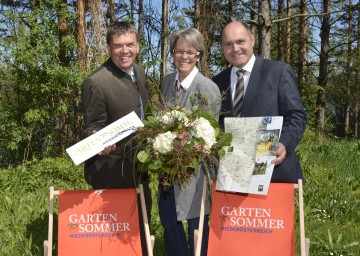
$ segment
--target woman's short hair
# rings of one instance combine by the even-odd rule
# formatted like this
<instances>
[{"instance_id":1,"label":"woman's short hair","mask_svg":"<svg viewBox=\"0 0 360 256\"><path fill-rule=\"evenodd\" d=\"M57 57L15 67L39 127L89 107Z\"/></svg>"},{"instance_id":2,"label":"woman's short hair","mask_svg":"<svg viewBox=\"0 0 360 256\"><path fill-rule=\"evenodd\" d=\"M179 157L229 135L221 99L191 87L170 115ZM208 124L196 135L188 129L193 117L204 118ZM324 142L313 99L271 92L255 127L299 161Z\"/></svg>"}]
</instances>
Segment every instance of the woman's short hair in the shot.
<instances>
[{"instance_id":1,"label":"woman's short hair","mask_svg":"<svg viewBox=\"0 0 360 256\"><path fill-rule=\"evenodd\" d=\"M205 49L205 41L203 36L197 29L193 28L184 28L186 29L181 29L174 32L172 34L170 38L170 52L172 53L174 52L177 41L181 38L185 38L189 44L193 46L199 53L200 51L200 56L204 53Z\"/></svg>"},{"instance_id":2,"label":"woman's short hair","mask_svg":"<svg viewBox=\"0 0 360 256\"><path fill-rule=\"evenodd\" d=\"M111 24L108 28L107 32L106 39L107 44L110 44L113 35L117 35L118 36L127 34L134 33L136 37L136 41L139 42L138 33L138 32L134 25L130 23L122 21L115 21L115 22Z\"/></svg>"}]
</instances>

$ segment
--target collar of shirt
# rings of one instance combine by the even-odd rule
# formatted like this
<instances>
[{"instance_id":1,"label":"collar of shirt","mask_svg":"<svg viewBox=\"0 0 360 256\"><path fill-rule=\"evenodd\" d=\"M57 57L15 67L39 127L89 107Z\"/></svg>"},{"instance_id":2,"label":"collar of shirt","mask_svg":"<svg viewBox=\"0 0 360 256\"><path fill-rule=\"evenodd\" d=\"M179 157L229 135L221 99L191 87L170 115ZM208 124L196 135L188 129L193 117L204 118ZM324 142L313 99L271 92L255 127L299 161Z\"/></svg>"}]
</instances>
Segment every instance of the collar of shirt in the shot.
<instances>
[{"instance_id":1,"label":"collar of shirt","mask_svg":"<svg viewBox=\"0 0 360 256\"><path fill-rule=\"evenodd\" d=\"M176 84L178 80L180 85L184 90L187 90L190 86L194 79L196 75L199 71L197 67L195 66L188 76L182 81L180 83L179 75L178 71L175 78L175 82Z\"/></svg>"},{"instance_id":2,"label":"collar of shirt","mask_svg":"<svg viewBox=\"0 0 360 256\"><path fill-rule=\"evenodd\" d=\"M133 83L135 83L135 84L137 88L136 79L136 78L133 66L131 66L130 71L128 74L127 72L123 70L126 73L130 76ZM143 120L144 118L144 108L142 98L139 92L140 107L140 111L141 111L140 115L140 119Z\"/></svg>"},{"instance_id":3,"label":"collar of shirt","mask_svg":"<svg viewBox=\"0 0 360 256\"><path fill-rule=\"evenodd\" d=\"M131 67L130 74L131 77L133 82L135 83L136 81L136 77L133 67Z\"/></svg>"},{"instance_id":4,"label":"collar of shirt","mask_svg":"<svg viewBox=\"0 0 360 256\"><path fill-rule=\"evenodd\" d=\"M242 69L246 71L244 75L243 74L244 82L244 93L246 93L246 91L251 73L252 70L256 59L254 53L247 63ZM237 83L238 78L236 72L240 69L234 66L233 65L231 72L231 85L232 99L234 99L236 83Z\"/></svg>"},{"instance_id":5,"label":"collar of shirt","mask_svg":"<svg viewBox=\"0 0 360 256\"><path fill-rule=\"evenodd\" d=\"M131 72L126 72L125 70L121 69L122 71L128 74L133 82L136 82L136 78L135 73L133 67L134 66L131 66L130 71Z\"/></svg>"}]
</instances>

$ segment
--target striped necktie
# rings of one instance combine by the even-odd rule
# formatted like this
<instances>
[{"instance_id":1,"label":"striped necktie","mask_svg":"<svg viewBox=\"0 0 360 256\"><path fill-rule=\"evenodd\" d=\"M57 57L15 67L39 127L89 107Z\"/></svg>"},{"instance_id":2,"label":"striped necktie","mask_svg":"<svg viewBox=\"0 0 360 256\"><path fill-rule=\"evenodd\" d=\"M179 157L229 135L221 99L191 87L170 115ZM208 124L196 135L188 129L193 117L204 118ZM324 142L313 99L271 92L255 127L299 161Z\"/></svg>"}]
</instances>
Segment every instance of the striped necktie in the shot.
<instances>
[{"instance_id":1,"label":"striped necktie","mask_svg":"<svg viewBox=\"0 0 360 256\"><path fill-rule=\"evenodd\" d=\"M243 104L244 96L244 80L243 75L244 75L246 71L242 69L236 72L238 79L235 90L234 101L233 107L235 116L240 116Z\"/></svg>"},{"instance_id":2,"label":"striped necktie","mask_svg":"<svg viewBox=\"0 0 360 256\"><path fill-rule=\"evenodd\" d=\"M179 80L175 80L174 87L175 92L179 92L181 88L181 84L180 84Z\"/></svg>"}]
</instances>

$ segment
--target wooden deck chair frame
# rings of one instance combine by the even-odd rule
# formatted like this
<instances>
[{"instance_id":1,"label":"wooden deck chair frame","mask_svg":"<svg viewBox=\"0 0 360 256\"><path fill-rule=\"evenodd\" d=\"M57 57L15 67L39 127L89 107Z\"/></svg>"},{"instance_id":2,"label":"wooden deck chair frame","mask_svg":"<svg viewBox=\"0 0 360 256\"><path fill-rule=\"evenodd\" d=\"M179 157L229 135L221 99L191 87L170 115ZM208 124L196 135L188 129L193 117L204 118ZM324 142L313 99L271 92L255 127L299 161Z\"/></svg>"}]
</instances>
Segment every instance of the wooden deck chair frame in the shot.
<instances>
[{"instance_id":1,"label":"wooden deck chair frame","mask_svg":"<svg viewBox=\"0 0 360 256\"><path fill-rule=\"evenodd\" d=\"M294 184L294 189L298 189L298 205L299 209L300 243L300 248L301 256L309 256L310 243L310 239L305 237L305 232L304 213L303 190L303 184L301 179L299 179L298 184ZM202 237L203 229L204 218L205 204L205 200L207 184L207 179L204 179L203 192L202 196L200 216L199 225L199 230L194 230L194 250L195 256L200 256L201 250Z\"/></svg>"},{"instance_id":2,"label":"wooden deck chair frame","mask_svg":"<svg viewBox=\"0 0 360 256\"><path fill-rule=\"evenodd\" d=\"M54 200L55 196L59 196L59 191L54 189L53 185L50 188L49 212L49 217L48 236L48 240L45 240L43 246L44 252L44 256L52 256L53 233L53 224L54 204ZM141 194L140 195L140 200L144 225L146 241L148 256L153 256L154 242L155 244L155 237L152 235L150 235L150 231L148 219L146 209L145 199L144 194L143 187L140 183L138 190L137 188L137 193Z\"/></svg>"}]
</instances>

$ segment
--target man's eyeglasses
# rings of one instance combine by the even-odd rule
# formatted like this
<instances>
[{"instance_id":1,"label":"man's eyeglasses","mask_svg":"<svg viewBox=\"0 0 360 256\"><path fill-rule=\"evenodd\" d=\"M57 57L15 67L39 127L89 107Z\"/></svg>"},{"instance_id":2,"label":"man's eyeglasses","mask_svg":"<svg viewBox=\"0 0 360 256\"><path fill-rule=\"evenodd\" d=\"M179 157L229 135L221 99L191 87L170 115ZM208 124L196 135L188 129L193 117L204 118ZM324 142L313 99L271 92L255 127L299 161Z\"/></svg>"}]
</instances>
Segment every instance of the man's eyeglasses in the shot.
<instances>
[{"instance_id":1,"label":"man's eyeglasses","mask_svg":"<svg viewBox=\"0 0 360 256\"><path fill-rule=\"evenodd\" d=\"M193 57L201 55L199 54L201 53L197 51L197 52L189 50L187 51L179 49L175 49L174 51L173 49L173 52L175 55L182 56L186 53L189 57Z\"/></svg>"}]
</instances>

